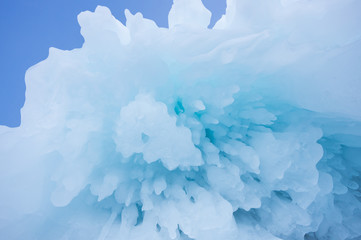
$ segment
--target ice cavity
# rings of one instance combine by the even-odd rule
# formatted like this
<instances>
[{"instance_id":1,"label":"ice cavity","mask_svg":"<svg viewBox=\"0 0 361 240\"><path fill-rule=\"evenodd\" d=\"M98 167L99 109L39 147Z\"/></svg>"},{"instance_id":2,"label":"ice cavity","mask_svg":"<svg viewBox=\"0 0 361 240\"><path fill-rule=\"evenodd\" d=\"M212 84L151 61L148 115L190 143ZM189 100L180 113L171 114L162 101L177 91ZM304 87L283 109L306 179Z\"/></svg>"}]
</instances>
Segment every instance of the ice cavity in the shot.
<instances>
[{"instance_id":1,"label":"ice cavity","mask_svg":"<svg viewBox=\"0 0 361 240\"><path fill-rule=\"evenodd\" d=\"M227 1L227 12L212 29L208 29L210 13L199 0L175 0L169 15L169 29L160 28L152 21L126 11L126 26L114 18L106 7L97 7L95 12L82 12L78 18L85 41L82 48L67 51L51 48L47 59L29 69L26 74L26 102L22 112L22 124L18 129L0 128L0 187L2 194L0 201L0 236L18 239L192 239L200 240L239 239L356 239L361 236L360 174L361 138L360 56L360 1L277 1Z\"/></svg>"}]
</instances>

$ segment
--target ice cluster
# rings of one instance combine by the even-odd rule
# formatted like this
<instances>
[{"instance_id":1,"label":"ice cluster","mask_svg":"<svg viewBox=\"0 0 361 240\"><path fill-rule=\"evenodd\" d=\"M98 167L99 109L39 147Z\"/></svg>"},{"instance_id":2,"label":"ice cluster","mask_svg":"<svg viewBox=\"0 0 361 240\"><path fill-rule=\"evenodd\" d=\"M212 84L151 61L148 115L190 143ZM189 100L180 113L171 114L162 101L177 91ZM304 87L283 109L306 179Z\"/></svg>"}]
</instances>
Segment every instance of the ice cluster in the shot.
<instances>
[{"instance_id":1,"label":"ice cluster","mask_svg":"<svg viewBox=\"0 0 361 240\"><path fill-rule=\"evenodd\" d=\"M228 0L226 13L212 28L208 28L211 16L200 0L175 0L169 15L169 28L160 28L152 21L126 11L126 26L114 18L108 8L98 6L94 12L81 12L78 19L85 42L81 48L68 51L51 48L47 59L28 69L26 76L26 101L22 111L22 125L18 128L0 127L0 239L35 239L164 240L173 239L214 240L331 239L361 239L361 0Z\"/></svg>"}]
</instances>

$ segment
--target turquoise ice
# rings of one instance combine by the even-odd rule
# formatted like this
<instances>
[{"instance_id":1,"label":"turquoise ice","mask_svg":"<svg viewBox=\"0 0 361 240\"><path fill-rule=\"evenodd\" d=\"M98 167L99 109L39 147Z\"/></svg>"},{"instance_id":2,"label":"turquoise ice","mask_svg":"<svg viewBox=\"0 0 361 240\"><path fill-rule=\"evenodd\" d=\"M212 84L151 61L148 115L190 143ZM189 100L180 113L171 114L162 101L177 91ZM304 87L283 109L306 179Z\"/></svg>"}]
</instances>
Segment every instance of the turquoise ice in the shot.
<instances>
[{"instance_id":1,"label":"turquoise ice","mask_svg":"<svg viewBox=\"0 0 361 240\"><path fill-rule=\"evenodd\" d=\"M26 101L22 111L22 125L18 128L0 127L0 239L100 239L151 240L186 239L202 240L327 239L359 239L361 235L361 94L361 2L356 0L228 0L226 13L212 29L208 28L211 14L199 0L175 0L169 15L169 28L160 28L152 21L126 11L126 26L114 18L108 8L99 6L94 12L81 12L78 19L85 42L81 48L68 51L51 48L47 59L28 69L26 76Z\"/></svg>"}]
</instances>

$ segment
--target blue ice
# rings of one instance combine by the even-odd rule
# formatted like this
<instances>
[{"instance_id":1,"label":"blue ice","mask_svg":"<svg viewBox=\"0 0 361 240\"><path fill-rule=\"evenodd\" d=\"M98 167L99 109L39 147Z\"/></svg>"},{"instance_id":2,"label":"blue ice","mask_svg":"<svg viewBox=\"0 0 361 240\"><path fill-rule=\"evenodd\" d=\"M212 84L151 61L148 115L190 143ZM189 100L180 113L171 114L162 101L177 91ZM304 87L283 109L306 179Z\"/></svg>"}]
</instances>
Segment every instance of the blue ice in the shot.
<instances>
[{"instance_id":1,"label":"blue ice","mask_svg":"<svg viewBox=\"0 0 361 240\"><path fill-rule=\"evenodd\" d=\"M211 14L199 0L175 0L169 15L169 28L160 28L152 21L126 11L126 26L114 18L108 8L100 6L93 12L86 11L79 14L78 19L85 42L81 48L68 51L51 48L47 59L29 68L26 74L26 101L22 111L22 125L18 128L0 127L0 234L2 239L106 239L145 240L192 239L196 240L357 239L361 237L361 94L361 2L356 0L243 0L228 0L226 13L212 29L208 28Z\"/></svg>"}]
</instances>

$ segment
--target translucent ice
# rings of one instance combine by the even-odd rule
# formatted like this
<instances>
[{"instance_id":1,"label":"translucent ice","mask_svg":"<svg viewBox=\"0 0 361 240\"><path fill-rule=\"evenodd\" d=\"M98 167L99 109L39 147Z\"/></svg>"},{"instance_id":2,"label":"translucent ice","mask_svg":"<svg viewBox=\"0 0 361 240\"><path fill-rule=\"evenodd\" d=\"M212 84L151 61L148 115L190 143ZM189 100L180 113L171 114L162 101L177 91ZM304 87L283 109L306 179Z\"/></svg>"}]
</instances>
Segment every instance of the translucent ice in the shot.
<instances>
[{"instance_id":1,"label":"translucent ice","mask_svg":"<svg viewBox=\"0 0 361 240\"><path fill-rule=\"evenodd\" d=\"M126 26L119 22L106 7L99 7L93 12L81 12L78 18L85 41L82 48L67 51L51 48L47 59L32 67L26 73L26 100L22 113L22 125L15 129L0 126L0 239L161 239L229 240L238 239L359 239L361 235L361 27L361 2L357 0L255 0L228 0L226 13L212 29L208 28L211 14L199 0L175 0L169 15L169 29L160 28L152 21L126 11Z\"/></svg>"}]
</instances>

